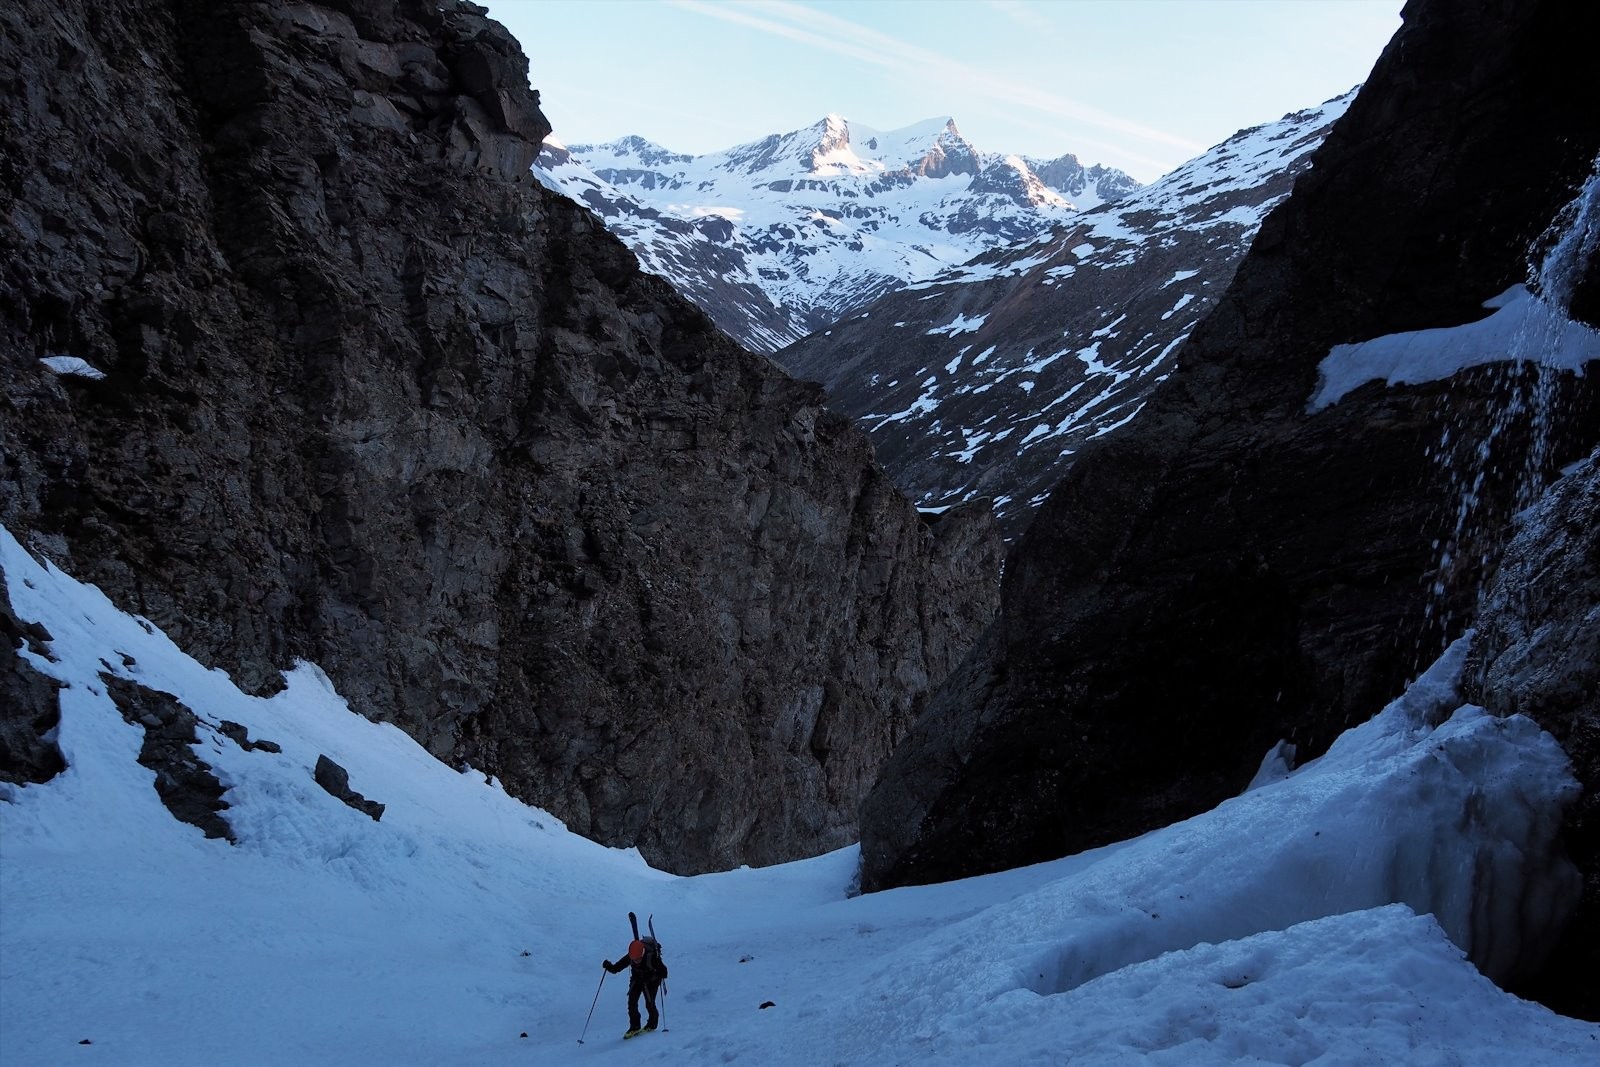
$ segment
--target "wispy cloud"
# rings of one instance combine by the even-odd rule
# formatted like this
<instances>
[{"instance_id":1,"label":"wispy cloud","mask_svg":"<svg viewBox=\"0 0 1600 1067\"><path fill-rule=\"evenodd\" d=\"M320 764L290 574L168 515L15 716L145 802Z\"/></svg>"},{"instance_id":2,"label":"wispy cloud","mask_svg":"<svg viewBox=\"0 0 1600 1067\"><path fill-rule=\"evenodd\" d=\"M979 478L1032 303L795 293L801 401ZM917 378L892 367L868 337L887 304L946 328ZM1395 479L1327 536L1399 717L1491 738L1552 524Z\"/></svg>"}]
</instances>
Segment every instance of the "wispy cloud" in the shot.
<instances>
[{"instance_id":1,"label":"wispy cloud","mask_svg":"<svg viewBox=\"0 0 1600 1067\"><path fill-rule=\"evenodd\" d=\"M1048 117L1068 119L1148 143L1177 148L1192 156L1207 147L1182 137L1129 120L1037 87L1011 80L934 51L791 0L761 0L740 4L709 3L704 0L671 0L676 7L902 73L923 74L936 70L940 79L966 92L982 95Z\"/></svg>"},{"instance_id":2,"label":"wispy cloud","mask_svg":"<svg viewBox=\"0 0 1600 1067\"><path fill-rule=\"evenodd\" d=\"M1022 0L984 0L986 6L1031 32L1052 32L1054 27L1049 18L1042 14L1036 5L1027 3Z\"/></svg>"}]
</instances>

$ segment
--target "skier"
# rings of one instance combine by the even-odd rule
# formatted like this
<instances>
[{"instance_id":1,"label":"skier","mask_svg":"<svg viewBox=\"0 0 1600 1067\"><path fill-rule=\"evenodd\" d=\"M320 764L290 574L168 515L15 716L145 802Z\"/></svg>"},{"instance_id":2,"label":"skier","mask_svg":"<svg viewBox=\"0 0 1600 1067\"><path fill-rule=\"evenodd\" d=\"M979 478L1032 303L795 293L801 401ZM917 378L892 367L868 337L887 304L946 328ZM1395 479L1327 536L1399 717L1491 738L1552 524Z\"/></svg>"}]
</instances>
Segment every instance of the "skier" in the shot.
<instances>
[{"instance_id":1,"label":"skier","mask_svg":"<svg viewBox=\"0 0 1600 1067\"><path fill-rule=\"evenodd\" d=\"M631 1038L656 1029L659 1021L655 995L668 975L668 969L661 957L660 946L655 938L652 924L650 937L639 938L635 916L630 912L629 917L633 925L635 937L628 947L627 954L616 961L605 960L602 965L608 973L616 974L627 968L631 968L628 992L628 1009L630 1029L623 1037ZM638 1001L643 994L647 1011L647 1023L642 1027Z\"/></svg>"}]
</instances>

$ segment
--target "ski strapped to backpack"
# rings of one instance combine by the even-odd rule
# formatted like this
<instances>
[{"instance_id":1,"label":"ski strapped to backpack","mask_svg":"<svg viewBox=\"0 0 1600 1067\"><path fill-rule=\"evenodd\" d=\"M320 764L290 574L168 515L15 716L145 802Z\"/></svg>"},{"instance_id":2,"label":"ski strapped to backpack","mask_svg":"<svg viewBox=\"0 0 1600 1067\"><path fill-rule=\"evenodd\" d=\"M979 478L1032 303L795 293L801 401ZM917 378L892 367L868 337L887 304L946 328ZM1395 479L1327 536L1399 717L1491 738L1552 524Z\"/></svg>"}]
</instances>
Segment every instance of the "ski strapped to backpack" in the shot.
<instances>
[{"instance_id":1,"label":"ski strapped to backpack","mask_svg":"<svg viewBox=\"0 0 1600 1067\"><path fill-rule=\"evenodd\" d=\"M653 926L653 912L647 919L648 934L641 936L635 913L629 911L628 916L635 943L640 943L642 950L642 960L646 968L646 973L661 981L667 977L667 968L662 958L661 946Z\"/></svg>"},{"instance_id":2,"label":"ski strapped to backpack","mask_svg":"<svg viewBox=\"0 0 1600 1067\"><path fill-rule=\"evenodd\" d=\"M666 1031L665 1020L665 1001L666 995L665 980L668 975L668 969L662 957L662 950L653 925L653 913L647 917L647 935L641 937L635 913L629 911L628 916L635 944L641 947L640 959L645 969L645 973L660 982L662 999L661 1011L662 1031ZM630 944L630 957L634 947Z\"/></svg>"}]
</instances>

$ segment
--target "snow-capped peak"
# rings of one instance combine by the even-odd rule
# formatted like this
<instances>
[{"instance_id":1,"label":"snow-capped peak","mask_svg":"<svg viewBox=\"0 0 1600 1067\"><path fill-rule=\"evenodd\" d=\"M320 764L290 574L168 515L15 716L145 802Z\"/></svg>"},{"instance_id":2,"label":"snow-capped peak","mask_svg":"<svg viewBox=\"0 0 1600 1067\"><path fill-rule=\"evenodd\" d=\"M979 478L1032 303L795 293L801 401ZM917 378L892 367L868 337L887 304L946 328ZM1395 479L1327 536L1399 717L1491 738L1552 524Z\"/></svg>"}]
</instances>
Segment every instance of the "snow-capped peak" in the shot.
<instances>
[{"instance_id":1,"label":"snow-capped peak","mask_svg":"<svg viewBox=\"0 0 1600 1067\"><path fill-rule=\"evenodd\" d=\"M1066 193L1016 155L979 152L947 115L881 131L831 112L812 125L702 156L680 155L637 136L597 145L548 145L534 170L541 181L589 207L654 270L700 304L729 332L754 350L775 350L891 290L917 282L1003 245L1030 241L1068 220L1077 210L1098 206L1115 181ZM1126 174L1096 168L1125 182L1118 195L1138 187ZM721 224L712 231L705 224L714 215Z\"/></svg>"},{"instance_id":2,"label":"snow-capped peak","mask_svg":"<svg viewBox=\"0 0 1600 1067\"><path fill-rule=\"evenodd\" d=\"M1151 391L1170 374L1182 342L1219 297L1266 214L1285 197L1352 96L1348 95L1239 133L1155 182L1106 205L1072 215L1060 233L1035 243L995 250L888 297L785 350L781 360L792 372L825 385L837 410L861 420L874 439L877 457L910 497L927 506L988 495L1008 532L1019 532L1082 443L1115 431L1137 417ZM987 156L965 192L985 203L1029 201L1051 211L1065 185L1077 207L1091 206L1100 177L1067 154L1039 165L1019 157Z\"/></svg>"},{"instance_id":3,"label":"snow-capped peak","mask_svg":"<svg viewBox=\"0 0 1600 1067\"><path fill-rule=\"evenodd\" d=\"M655 143L637 135L629 135L612 142L597 144L582 144L567 146L568 151L575 153L597 165L605 165L607 160L632 163L639 166L652 167L688 163L692 156L673 152ZM550 144L551 140L547 138L545 144Z\"/></svg>"},{"instance_id":4,"label":"snow-capped peak","mask_svg":"<svg viewBox=\"0 0 1600 1067\"><path fill-rule=\"evenodd\" d=\"M884 172L901 172L928 175L932 162L953 154L974 155L972 147L962 136L951 117L946 116L925 120L896 130L880 131L858 123L848 124L852 147L858 157L875 162Z\"/></svg>"},{"instance_id":5,"label":"snow-capped peak","mask_svg":"<svg viewBox=\"0 0 1600 1067\"><path fill-rule=\"evenodd\" d=\"M810 153L809 168L810 173L832 173L836 172L861 173L873 170L870 161L861 158L855 151L850 123L841 115L830 113L815 128L819 131L816 143Z\"/></svg>"}]
</instances>

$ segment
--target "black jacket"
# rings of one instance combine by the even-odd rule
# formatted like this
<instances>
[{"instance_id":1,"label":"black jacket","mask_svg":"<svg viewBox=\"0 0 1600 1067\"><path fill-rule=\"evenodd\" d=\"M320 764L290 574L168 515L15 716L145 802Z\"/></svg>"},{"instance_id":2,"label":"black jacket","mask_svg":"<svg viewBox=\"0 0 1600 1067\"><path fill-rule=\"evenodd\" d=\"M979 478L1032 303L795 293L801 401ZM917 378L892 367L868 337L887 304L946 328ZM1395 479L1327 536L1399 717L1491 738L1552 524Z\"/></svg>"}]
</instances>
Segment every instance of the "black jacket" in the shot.
<instances>
[{"instance_id":1,"label":"black jacket","mask_svg":"<svg viewBox=\"0 0 1600 1067\"><path fill-rule=\"evenodd\" d=\"M630 967L634 970L630 978L630 984L637 982L644 984L654 985L664 981L668 974L667 967L657 954L653 961L651 955L648 951L635 963L625 952L616 962L604 961L603 965L609 973L616 974Z\"/></svg>"}]
</instances>

